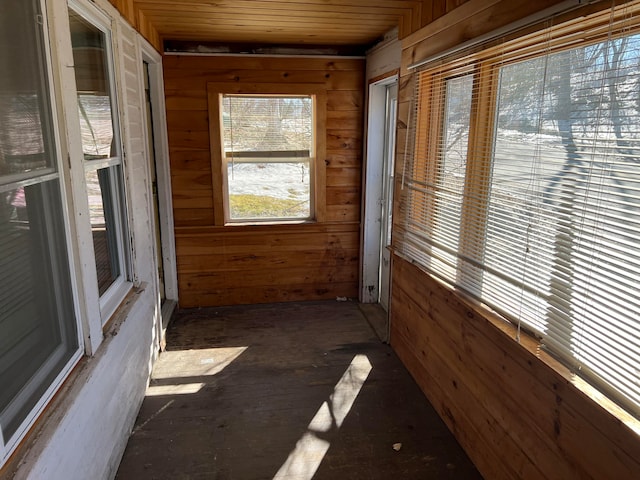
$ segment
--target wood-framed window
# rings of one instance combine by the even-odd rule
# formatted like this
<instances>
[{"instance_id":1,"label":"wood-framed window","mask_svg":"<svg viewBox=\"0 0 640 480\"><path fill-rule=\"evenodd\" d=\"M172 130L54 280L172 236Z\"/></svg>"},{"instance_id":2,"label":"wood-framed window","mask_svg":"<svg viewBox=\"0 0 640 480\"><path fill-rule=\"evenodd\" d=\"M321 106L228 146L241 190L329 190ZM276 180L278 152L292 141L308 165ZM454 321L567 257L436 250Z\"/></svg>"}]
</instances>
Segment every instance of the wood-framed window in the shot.
<instances>
[{"instance_id":1,"label":"wood-framed window","mask_svg":"<svg viewBox=\"0 0 640 480\"><path fill-rule=\"evenodd\" d=\"M533 34L457 56L415 72L414 112L409 129L414 147L406 157L395 251L418 263L434 275L485 304L521 329L540 339L541 346L637 416L640 412L640 323L640 172L640 111L637 100L640 90L640 2L632 2L583 20L548 28Z\"/></svg>"},{"instance_id":2,"label":"wood-framed window","mask_svg":"<svg viewBox=\"0 0 640 480\"><path fill-rule=\"evenodd\" d=\"M216 225L256 223L274 223L322 221L324 214L325 167L324 163L326 107L326 91L313 85L297 84L256 84L248 86L237 86L210 82L208 86L212 171L214 190L214 216Z\"/></svg>"}]
</instances>

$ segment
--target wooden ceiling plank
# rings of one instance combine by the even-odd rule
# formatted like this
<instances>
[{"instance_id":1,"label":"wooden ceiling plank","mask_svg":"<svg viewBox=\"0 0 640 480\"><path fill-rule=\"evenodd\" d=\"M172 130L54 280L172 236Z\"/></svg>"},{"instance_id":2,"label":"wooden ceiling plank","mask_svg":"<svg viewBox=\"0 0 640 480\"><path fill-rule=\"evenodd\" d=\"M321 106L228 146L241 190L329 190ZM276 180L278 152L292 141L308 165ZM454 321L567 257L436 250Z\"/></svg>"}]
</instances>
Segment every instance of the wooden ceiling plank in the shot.
<instances>
[{"instance_id":1,"label":"wooden ceiling plank","mask_svg":"<svg viewBox=\"0 0 640 480\"><path fill-rule=\"evenodd\" d=\"M238 1L238 4L226 7L204 6L198 6L182 10L178 10L170 4L157 5L152 8L141 8L149 15L164 15L174 17L178 17L187 14L205 14L209 15L222 14L235 15L241 17L248 15L292 15L306 17L313 17L320 16L336 18L336 14L345 15L356 15L372 18L407 14L411 15L413 10L404 8L369 8L335 7L325 8L321 7L309 9L289 8L283 5L278 8L256 5L247 6L243 7Z\"/></svg>"},{"instance_id":2,"label":"wooden ceiling plank","mask_svg":"<svg viewBox=\"0 0 640 480\"><path fill-rule=\"evenodd\" d=\"M329 15L315 16L275 15L235 15L224 12L204 15L196 13L189 13L178 16L170 16L159 14L154 14L146 15L146 17L155 21L163 21L167 23L180 22L184 23L193 20L208 21L212 22L217 21L223 21L230 23L262 22L271 21L275 19L290 23L301 22L311 23L316 22L336 23L337 22L347 25L356 25L363 22L374 24L382 24L391 21L395 21L401 16L407 16L410 20L410 14L402 15L374 16L345 15L338 17Z\"/></svg>"},{"instance_id":3,"label":"wooden ceiling plank","mask_svg":"<svg viewBox=\"0 0 640 480\"><path fill-rule=\"evenodd\" d=\"M291 60L285 57L271 56L254 56L248 57L218 55L209 57L208 63L215 69L224 68L242 71L247 70L253 71L258 70L273 69L286 71L292 68ZM317 70L330 73L334 71L354 71L359 72L363 69L362 59L340 58L320 58L301 58L295 64L295 71ZM176 54L166 56L163 62L167 68L173 69L172 78L187 77L202 73L202 59L197 56Z\"/></svg>"},{"instance_id":4,"label":"wooden ceiling plank","mask_svg":"<svg viewBox=\"0 0 640 480\"><path fill-rule=\"evenodd\" d=\"M346 37L341 35L322 33L314 33L294 34L279 32L259 32L255 34L248 32L226 33L222 41L220 36L210 32L188 32L178 32L171 35L173 40L180 40L191 41L196 38L203 42L230 43L259 44L271 44L305 46L305 45L314 46L319 44L328 45L344 46L355 45L367 45L372 43L376 39L371 34L367 35L353 36Z\"/></svg>"},{"instance_id":5,"label":"wooden ceiling plank","mask_svg":"<svg viewBox=\"0 0 640 480\"><path fill-rule=\"evenodd\" d=\"M314 22L292 22L278 18L263 20L229 20L219 21L211 19L195 20L175 20L168 22L161 20L151 20L157 28L165 27L168 29L178 28L184 26L216 28L256 28L260 29L274 27L290 28L295 31L311 28L326 29L333 29L337 31L342 31L346 30L355 31L366 31L371 32L372 28L378 27L384 29L390 29L399 22L397 20L385 21L367 21L352 25L348 23L333 23L328 21Z\"/></svg>"},{"instance_id":6,"label":"wooden ceiling plank","mask_svg":"<svg viewBox=\"0 0 640 480\"><path fill-rule=\"evenodd\" d=\"M217 0L133 0L135 7L163 38L167 39L216 42L221 44L233 42L244 43L316 44L339 45L370 45L393 27L398 26L402 37L411 34L421 22L421 12L425 7L420 0Z\"/></svg>"},{"instance_id":7,"label":"wooden ceiling plank","mask_svg":"<svg viewBox=\"0 0 640 480\"><path fill-rule=\"evenodd\" d=\"M402 17L411 24L411 13L407 12L403 14L382 16L361 16L356 14L342 15L338 17L330 15L307 16L293 15L240 15L228 14L223 12L213 14L189 13L179 16L171 16L155 13L145 14L146 17L155 21L161 21L168 23L195 20L224 21L229 23L258 22L270 21L276 19L290 23L300 22L311 23L316 22L337 23L356 26L364 22L372 24L383 24L396 21Z\"/></svg>"},{"instance_id":8,"label":"wooden ceiling plank","mask_svg":"<svg viewBox=\"0 0 640 480\"><path fill-rule=\"evenodd\" d=\"M261 30L258 34L274 34L283 33L289 36L296 35L296 36L319 37L321 38L321 34L331 34L343 38L357 38L371 34L365 30L361 31L345 32L340 29L334 29L326 28L311 32L308 28L303 28L294 30L287 28L286 29L276 26L270 28ZM212 31L210 35L215 35L221 33L225 34L225 38L230 34L234 34L239 38L250 33L251 29L231 28L223 29L219 32ZM174 30L175 34L192 34L199 29L196 27L184 26ZM208 30L202 30L204 33Z\"/></svg>"},{"instance_id":9,"label":"wooden ceiling plank","mask_svg":"<svg viewBox=\"0 0 640 480\"><path fill-rule=\"evenodd\" d=\"M404 8L413 9L419 0L412 1L390 0L283 0L218 0L214 1L208 0L191 0L187 1L165 0L134 0L134 3L141 8L153 8L154 5L164 4L171 5L177 10L183 10L198 5L212 5L218 7L232 6L239 3L252 4L267 4L277 8L280 5L292 5L296 8L306 8L312 6L339 7L374 8Z\"/></svg>"}]
</instances>

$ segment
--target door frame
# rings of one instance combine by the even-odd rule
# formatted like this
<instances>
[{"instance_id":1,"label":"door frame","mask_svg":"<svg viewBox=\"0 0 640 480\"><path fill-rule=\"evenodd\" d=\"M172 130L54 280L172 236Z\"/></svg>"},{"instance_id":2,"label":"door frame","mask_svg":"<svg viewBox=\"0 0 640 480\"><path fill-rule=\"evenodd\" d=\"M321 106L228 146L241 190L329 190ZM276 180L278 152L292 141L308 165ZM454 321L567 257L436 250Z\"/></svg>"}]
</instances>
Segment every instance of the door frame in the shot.
<instances>
[{"instance_id":1,"label":"door frame","mask_svg":"<svg viewBox=\"0 0 640 480\"><path fill-rule=\"evenodd\" d=\"M162 254L164 275L165 303L162 309L162 319L163 328L166 329L170 316L178 301L178 289L176 255L169 155L164 88L162 61L162 57L149 43L141 41L142 61L148 64L150 96L154 141L154 152L156 168L156 174ZM146 128L145 136L149 134Z\"/></svg>"},{"instance_id":2,"label":"door frame","mask_svg":"<svg viewBox=\"0 0 640 480\"><path fill-rule=\"evenodd\" d=\"M383 196L385 133L386 94L388 86L399 81L397 72L391 72L370 82L368 89L365 159L363 177L364 192L362 204L362 217L360 289L360 303L378 303L380 294L379 289L379 277L381 250L381 211Z\"/></svg>"}]
</instances>

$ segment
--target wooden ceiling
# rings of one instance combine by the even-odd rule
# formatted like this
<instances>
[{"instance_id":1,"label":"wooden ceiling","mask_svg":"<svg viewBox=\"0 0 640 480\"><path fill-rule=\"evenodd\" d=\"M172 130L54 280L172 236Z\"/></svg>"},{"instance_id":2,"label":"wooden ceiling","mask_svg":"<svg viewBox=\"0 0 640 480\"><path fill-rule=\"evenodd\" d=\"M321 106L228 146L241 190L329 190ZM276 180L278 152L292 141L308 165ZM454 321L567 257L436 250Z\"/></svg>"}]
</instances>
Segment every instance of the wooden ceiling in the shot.
<instances>
[{"instance_id":1,"label":"wooden ceiling","mask_svg":"<svg viewBox=\"0 0 640 480\"><path fill-rule=\"evenodd\" d=\"M447 4L463 2L447 0L422 1L418 0L134 0L133 5L156 30L164 40L181 40L224 44L303 45L336 45L368 46L373 44L392 28L398 26L401 38L416 30L427 21L433 18L434 5L442 4L446 10Z\"/></svg>"}]
</instances>

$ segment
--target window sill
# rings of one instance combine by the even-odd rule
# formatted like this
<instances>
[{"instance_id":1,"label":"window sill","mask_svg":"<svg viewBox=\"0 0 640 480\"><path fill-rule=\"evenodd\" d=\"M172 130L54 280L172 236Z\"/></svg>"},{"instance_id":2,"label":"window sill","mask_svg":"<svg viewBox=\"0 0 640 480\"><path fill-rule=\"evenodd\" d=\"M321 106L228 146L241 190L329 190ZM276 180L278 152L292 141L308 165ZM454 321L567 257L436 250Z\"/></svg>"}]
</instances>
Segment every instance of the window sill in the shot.
<instances>
[{"instance_id":1,"label":"window sill","mask_svg":"<svg viewBox=\"0 0 640 480\"><path fill-rule=\"evenodd\" d=\"M295 225L314 224L318 223L316 220L310 219L276 220L271 220L259 221L255 220L241 221L231 221L224 224L225 227L269 226L280 226Z\"/></svg>"},{"instance_id":2,"label":"window sill","mask_svg":"<svg viewBox=\"0 0 640 480\"><path fill-rule=\"evenodd\" d=\"M100 300L100 313L103 324L103 331L107 324L110 323L112 318L121 307L125 303L133 288L133 283L126 281L122 281L111 286L102 296Z\"/></svg>"},{"instance_id":3,"label":"window sill","mask_svg":"<svg viewBox=\"0 0 640 480\"><path fill-rule=\"evenodd\" d=\"M135 288L132 283L128 282L126 284L126 291L119 304L115 307L107 318L103 325L103 335L105 339L109 336L115 336L123 322L125 321L136 300L146 289L146 282Z\"/></svg>"}]
</instances>

